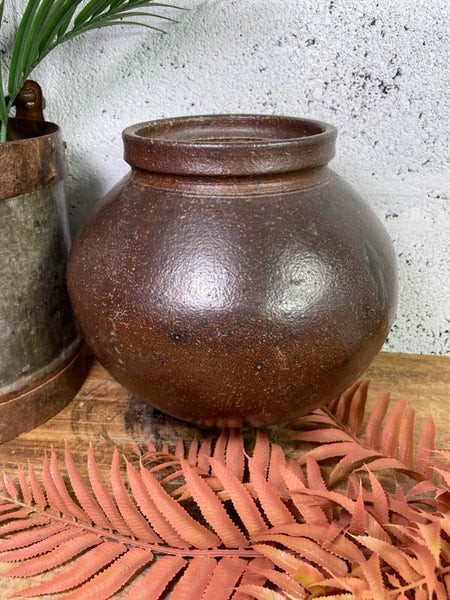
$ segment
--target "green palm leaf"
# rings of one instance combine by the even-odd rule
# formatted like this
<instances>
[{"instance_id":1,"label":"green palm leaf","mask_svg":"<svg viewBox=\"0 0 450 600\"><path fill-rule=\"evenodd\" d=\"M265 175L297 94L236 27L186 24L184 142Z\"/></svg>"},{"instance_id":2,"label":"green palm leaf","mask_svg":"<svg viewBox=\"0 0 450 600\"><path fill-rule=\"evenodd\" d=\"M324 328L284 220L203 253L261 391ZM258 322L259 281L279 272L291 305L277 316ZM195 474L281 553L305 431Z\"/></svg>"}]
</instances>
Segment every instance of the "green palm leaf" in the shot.
<instances>
[{"instance_id":1,"label":"green palm leaf","mask_svg":"<svg viewBox=\"0 0 450 600\"><path fill-rule=\"evenodd\" d=\"M0 69L0 120L2 124L0 142L6 141L6 126L9 112L21 88L33 70L45 57L55 47L86 32L116 25L130 25L141 26L165 33L161 29L140 19L147 18L176 22L172 17L153 11L159 8L169 8L183 10L182 7L169 3L154 2L150 0L82 0L29 0L19 25L14 44L9 72L8 87L9 101L7 105L3 96L2 74ZM0 16L3 12L4 0L0 0Z\"/></svg>"},{"instance_id":2,"label":"green palm leaf","mask_svg":"<svg viewBox=\"0 0 450 600\"><path fill-rule=\"evenodd\" d=\"M5 100L3 93L3 86L2 65L0 60L0 119L4 124L7 120L7 108ZM0 5L0 29L1 29L3 13L4 9L4 0L1 0Z\"/></svg>"}]
</instances>

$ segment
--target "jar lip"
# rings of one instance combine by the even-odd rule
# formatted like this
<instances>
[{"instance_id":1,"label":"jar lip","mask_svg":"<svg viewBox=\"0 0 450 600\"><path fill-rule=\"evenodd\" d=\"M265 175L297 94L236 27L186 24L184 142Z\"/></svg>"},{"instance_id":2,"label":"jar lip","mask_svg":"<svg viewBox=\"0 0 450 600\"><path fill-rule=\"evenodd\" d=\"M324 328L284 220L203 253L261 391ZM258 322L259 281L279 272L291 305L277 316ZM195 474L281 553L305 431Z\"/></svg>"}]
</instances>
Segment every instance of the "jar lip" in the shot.
<instances>
[{"instance_id":1,"label":"jar lip","mask_svg":"<svg viewBox=\"0 0 450 600\"><path fill-rule=\"evenodd\" d=\"M124 130L123 135L126 161L132 166L152 172L199 175L246 175L292 171L325 165L333 158L337 133L336 128L324 122L296 117L252 114L220 114L168 118L136 124Z\"/></svg>"}]
</instances>

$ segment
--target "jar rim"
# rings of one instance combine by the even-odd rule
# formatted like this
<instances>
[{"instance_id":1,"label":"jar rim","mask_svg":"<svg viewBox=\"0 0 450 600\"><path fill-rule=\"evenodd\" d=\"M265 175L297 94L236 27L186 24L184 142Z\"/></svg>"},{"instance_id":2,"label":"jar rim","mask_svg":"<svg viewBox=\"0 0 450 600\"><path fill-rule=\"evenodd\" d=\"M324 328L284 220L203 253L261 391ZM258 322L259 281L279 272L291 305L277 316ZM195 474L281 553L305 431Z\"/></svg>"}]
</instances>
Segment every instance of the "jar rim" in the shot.
<instances>
[{"instance_id":1,"label":"jar rim","mask_svg":"<svg viewBox=\"0 0 450 600\"><path fill-rule=\"evenodd\" d=\"M296 117L252 114L223 114L180 117L150 121L136 124L123 130L124 158L131 166L151 172L191 175L250 175L289 172L326 165L333 157L335 152L336 128L324 122Z\"/></svg>"},{"instance_id":2,"label":"jar rim","mask_svg":"<svg viewBox=\"0 0 450 600\"><path fill-rule=\"evenodd\" d=\"M9 131L13 132L14 139L0 145L0 163L2 167L0 174L0 200L27 194L54 184L65 178L67 169L61 131L58 125L52 122L11 118L8 123Z\"/></svg>"}]
</instances>

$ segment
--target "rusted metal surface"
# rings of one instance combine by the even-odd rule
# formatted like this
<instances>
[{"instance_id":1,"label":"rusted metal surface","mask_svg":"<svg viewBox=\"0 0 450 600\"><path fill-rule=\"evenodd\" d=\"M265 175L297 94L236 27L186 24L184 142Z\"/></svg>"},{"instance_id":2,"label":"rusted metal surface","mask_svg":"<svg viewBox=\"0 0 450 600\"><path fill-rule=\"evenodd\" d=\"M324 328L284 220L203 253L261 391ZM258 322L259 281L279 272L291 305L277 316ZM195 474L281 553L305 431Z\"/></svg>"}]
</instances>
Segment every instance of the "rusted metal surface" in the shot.
<instances>
[{"instance_id":1,"label":"rusted metal surface","mask_svg":"<svg viewBox=\"0 0 450 600\"><path fill-rule=\"evenodd\" d=\"M83 358L80 354L81 337L69 303L65 281L65 268L70 241L63 181L66 169L63 145L58 127L55 124L11 119L10 142L0 145L0 309L0 443L40 424L58 411L73 397L83 380Z\"/></svg>"},{"instance_id":2,"label":"rusted metal surface","mask_svg":"<svg viewBox=\"0 0 450 600\"><path fill-rule=\"evenodd\" d=\"M9 126L8 142L0 145L0 202L5 199L36 191L52 185L65 178L66 174L66 163L64 153L64 147L59 127L53 123L28 120L10 119Z\"/></svg>"},{"instance_id":3,"label":"rusted metal surface","mask_svg":"<svg viewBox=\"0 0 450 600\"><path fill-rule=\"evenodd\" d=\"M45 422L66 406L71 399L75 396L86 376L86 363L83 349L79 345L66 361L59 364L56 369L47 375L33 381L28 387L0 402L0 443L15 438L20 434L31 430Z\"/></svg>"},{"instance_id":4,"label":"rusted metal surface","mask_svg":"<svg viewBox=\"0 0 450 600\"><path fill-rule=\"evenodd\" d=\"M109 194L102 209L93 216L76 238L68 266L69 293L87 341L106 369L132 393L171 415L202 426L261 426L310 412L344 390L363 372L383 343L394 317L397 293L395 258L392 245L381 223L351 187L325 165L334 154L335 129L327 124L289 118L265 116L209 116L167 120L135 126L124 132L125 155L133 170Z\"/></svg>"}]
</instances>

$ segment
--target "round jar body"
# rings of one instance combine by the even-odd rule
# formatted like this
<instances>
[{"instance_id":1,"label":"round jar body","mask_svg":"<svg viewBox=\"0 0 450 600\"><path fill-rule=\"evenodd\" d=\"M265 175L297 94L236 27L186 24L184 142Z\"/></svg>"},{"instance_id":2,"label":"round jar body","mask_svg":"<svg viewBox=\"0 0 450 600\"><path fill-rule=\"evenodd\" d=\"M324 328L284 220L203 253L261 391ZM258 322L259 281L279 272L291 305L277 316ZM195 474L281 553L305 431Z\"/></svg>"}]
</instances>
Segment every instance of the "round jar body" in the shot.
<instances>
[{"instance_id":1,"label":"round jar body","mask_svg":"<svg viewBox=\"0 0 450 600\"><path fill-rule=\"evenodd\" d=\"M326 166L327 155L302 168L280 171L259 160L240 170L260 169L258 173L204 173L194 164L191 175L178 167L171 173L169 152L167 172L157 172L137 166L110 192L102 209L90 219L75 240L68 266L69 293L87 342L107 370L131 392L166 413L201 426L241 427L267 425L308 413L342 392L364 371L385 340L393 318L396 301L396 275L393 248L383 227L370 209L344 181ZM241 144L272 145L273 141L243 141L242 125L237 136L221 141L223 154ZM204 136L181 145L208 145ZM150 149L143 160L154 160ZM129 155L132 164L140 161Z\"/></svg>"}]
</instances>

